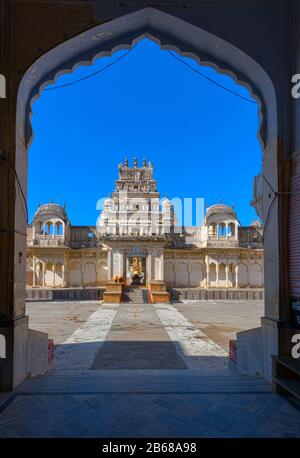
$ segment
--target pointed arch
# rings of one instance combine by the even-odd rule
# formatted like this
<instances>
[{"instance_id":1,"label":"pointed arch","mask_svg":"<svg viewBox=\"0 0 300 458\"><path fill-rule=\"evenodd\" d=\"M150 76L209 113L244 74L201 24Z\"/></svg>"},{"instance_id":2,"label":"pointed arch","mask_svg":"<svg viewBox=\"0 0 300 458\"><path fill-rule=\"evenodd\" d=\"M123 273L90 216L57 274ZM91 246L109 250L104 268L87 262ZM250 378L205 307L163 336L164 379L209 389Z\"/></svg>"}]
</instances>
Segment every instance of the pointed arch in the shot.
<instances>
[{"instance_id":1,"label":"pointed arch","mask_svg":"<svg viewBox=\"0 0 300 458\"><path fill-rule=\"evenodd\" d=\"M173 50L183 56L192 58L200 64L212 67L218 72L229 76L236 82L247 88L259 107L259 121L258 138L263 149L263 174L275 189L278 189L277 132L277 103L275 90L272 81L264 69L251 56L227 41L197 26L152 7L147 7L96 26L58 45L39 58L28 68L21 81L18 92L16 116L16 138L15 167L25 196L27 192L28 167L27 154L33 138L31 119L33 104L47 84L53 83L60 75L73 72L80 65L92 65L95 59L104 56L109 56L121 49L128 49L135 43L144 38L152 39L163 49ZM271 225L272 231L266 233L264 241L265 250L266 294L266 304L276 298L279 308L279 247L278 204L276 201L272 210ZM15 263L17 263L17 252L26 252L26 235L27 225L21 194L17 193L15 201ZM15 300L15 308L20 311L24 310L25 296L25 275L24 278L14 278L16 288L23 292ZM260 192L263 199L263 216L265 217L269 207L268 189L264 183ZM77 267L73 272L74 283L81 282L81 272Z\"/></svg>"}]
</instances>

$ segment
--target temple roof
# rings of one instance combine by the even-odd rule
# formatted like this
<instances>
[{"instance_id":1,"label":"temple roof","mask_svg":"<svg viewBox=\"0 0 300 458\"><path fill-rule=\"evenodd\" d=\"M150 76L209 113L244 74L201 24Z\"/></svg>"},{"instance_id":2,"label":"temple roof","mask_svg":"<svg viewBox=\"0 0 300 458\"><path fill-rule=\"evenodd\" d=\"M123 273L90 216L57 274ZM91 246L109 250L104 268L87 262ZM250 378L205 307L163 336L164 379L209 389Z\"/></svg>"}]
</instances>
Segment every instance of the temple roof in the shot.
<instances>
[{"instance_id":1,"label":"temple roof","mask_svg":"<svg viewBox=\"0 0 300 458\"><path fill-rule=\"evenodd\" d=\"M228 205L222 204L216 204L207 208L206 213L206 218L208 218L214 215L221 214L223 213L231 215L234 219L237 219L237 216L235 212L233 207Z\"/></svg>"},{"instance_id":2,"label":"temple roof","mask_svg":"<svg viewBox=\"0 0 300 458\"><path fill-rule=\"evenodd\" d=\"M63 221L68 223L69 219L66 212L65 207L58 204L52 203L48 203L42 205L38 207L37 211L36 211L33 219L36 220L44 220L48 218L57 218L63 220Z\"/></svg>"}]
</instances>

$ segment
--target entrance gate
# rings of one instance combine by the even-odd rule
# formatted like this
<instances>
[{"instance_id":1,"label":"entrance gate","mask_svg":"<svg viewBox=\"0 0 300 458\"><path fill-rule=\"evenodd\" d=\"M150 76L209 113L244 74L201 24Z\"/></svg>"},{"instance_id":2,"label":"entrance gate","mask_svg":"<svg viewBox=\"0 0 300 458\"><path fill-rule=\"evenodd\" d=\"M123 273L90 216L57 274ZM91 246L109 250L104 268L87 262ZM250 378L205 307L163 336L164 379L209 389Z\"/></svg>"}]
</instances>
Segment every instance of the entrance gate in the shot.
<instances>
[{"instance_id":1,"label":"entrance gate","mask_svg":"<svg viewBox=\"0 0 300 458\"><path fill-rule=\"evenodd\" d=\"M300 142L298 125L299 107L291 97L291 76L300 72L299 47L296 39L300 31L299 21L288 21L292 17L297 18L300 12L296 2L268 2L268 21L266 21L266 4L254 2L249 16L249 5L245 1L231 2L217 1L210 5L205 1L185 0L186 8L175 0L172 7L161 0L154 2L159 8L140 8L136 2L127 2L129 6L119 5L92 0L80 3L57 1L29 2L25 12L23 2L0 0L2 15L1 65L0 73L5 75L8 84L7 99L1 99L0 112L0 149L4 159L0 165L2 189L7 191L0 193L1 221L1 243L4 248L1 255L0 304L0 332L6 337L8 358L1 361L0 389L10 389L22 382L27 375L26 357L28 342L28 324L25 315L26 230L27 222L23 211L24 203L15 175L16 171L25 196L27 188L27 153L32 138L31 117L31 106L42 88L63 72L68 72L81 63L91 63L95 57L108 54L120 48L128 48L139 39L146 36L167 48L178 51L231 76L249 89L259 103L259 136L264 152L262 171L264 178L257 187L256 201L260 202L264 219L268 215L268 229L264 236L265 258L265 312L261 332L265 377L271 380L272 367L271 354L290 354L290 311L288 247L290 160L296 157ZM272 212L268 211L272 201ZM280 56L274 61L274 55Z\"/></svg>"}]
</instances>

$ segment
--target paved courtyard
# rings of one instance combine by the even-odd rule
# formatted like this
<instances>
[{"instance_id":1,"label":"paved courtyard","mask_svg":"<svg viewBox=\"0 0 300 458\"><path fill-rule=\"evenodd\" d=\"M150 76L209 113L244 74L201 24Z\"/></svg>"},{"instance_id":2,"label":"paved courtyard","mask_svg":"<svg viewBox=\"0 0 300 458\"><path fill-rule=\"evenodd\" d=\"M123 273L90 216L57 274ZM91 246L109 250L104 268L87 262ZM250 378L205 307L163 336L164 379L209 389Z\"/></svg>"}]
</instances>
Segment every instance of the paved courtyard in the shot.
<instances>
[{"instance_id":1,"label":"paved courtyard","mask_svg":"<svg viewBox=\"0 0 300 458\"><path fill-rule=\"evenodd\" d=\"M270 386L264 380L241 375L232 367L228 368L228 340L235 337L236 332L258 326L263 312L263 303L256 301L191 301L186 303L162 304L135 304L105 305L100 302L34 302L26 304L31 328L48 333L55 343L55 356L53 366L47 375L34 378L26 382L11 396L0 398L0 437L287 437L300 437L300 412L286 399L272 393Z\"/></svg>"}]
</instances>

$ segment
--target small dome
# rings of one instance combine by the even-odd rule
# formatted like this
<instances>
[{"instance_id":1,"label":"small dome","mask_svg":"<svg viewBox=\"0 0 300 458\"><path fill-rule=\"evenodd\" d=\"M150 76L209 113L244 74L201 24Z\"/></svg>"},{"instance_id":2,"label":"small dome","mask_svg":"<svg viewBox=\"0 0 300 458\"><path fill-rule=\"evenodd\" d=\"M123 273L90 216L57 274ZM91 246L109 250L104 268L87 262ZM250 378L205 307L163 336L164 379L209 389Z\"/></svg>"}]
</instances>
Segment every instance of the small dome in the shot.
<instances>
[{"instance_id":1,"label":"small dome","mask_svg":"<svg viewBox=\"0 0 300 458\"><path fill-rule=\"evenodd\" d=\"M228 205L222 204L216 204L207 208L206 212L206 216L208 217L213 215L220 214L224 213L232 215L235 218L237 218L234 208Z\"/></svg>"},{"instance_id":2,"label":"small dome","mask_svg":"<svg viewBox=\"0 0 300 458\"><path fill-rule=\"evenodd\" d=\"M48 219L55 218L61 219L62 220L66 223L70 222L69 221L67 214L64 207L60 205L53 203L49 203L47 204L41 205L37 210L34 216L34 221L37 220L44 221Z\"/></svg>"}]
</instances>

